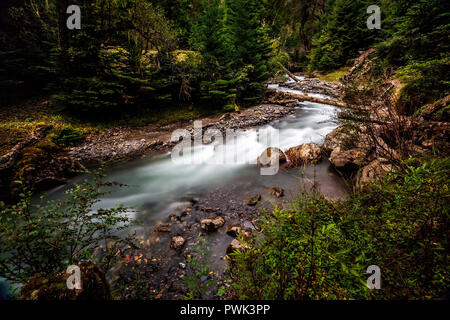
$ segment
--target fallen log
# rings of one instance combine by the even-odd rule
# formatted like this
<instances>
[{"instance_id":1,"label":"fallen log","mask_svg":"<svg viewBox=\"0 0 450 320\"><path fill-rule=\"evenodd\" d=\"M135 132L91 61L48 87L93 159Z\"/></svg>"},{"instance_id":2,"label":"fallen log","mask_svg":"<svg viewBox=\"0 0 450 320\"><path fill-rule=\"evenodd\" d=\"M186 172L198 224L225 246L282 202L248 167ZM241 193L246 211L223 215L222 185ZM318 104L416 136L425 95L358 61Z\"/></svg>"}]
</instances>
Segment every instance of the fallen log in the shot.
<instances>
[{"instance_id":1,"label":"fallen log","mask_svg":"<svg viewBox=\"0 0 450 320\"><path fill-rule=\"evenodd\" d=\"M338 107L347 108L351 107L345 103L341 101L337 100L333 100L315 97L313 97L306 95L292 93L274 89L267 89L268 94L269 93L274 93L278 95L283 97L287 97L297 99L301 101L306 101L324 104L337 106Z\"/></svg>"},{"instance_id":2,"label":"fallen log","mask_svg":"<svg viewBox=\"0 0 450 320\"><path fill-rule=\"evenodd\" d=\"M48 125L44 125L37 128L32 132L31 137L24 141L20 142L15 146L12 149L9 153L0 157L0 170L9 168L15 164L19 156L21 151L25 148L37 142L43 138L52 127L52 126Z\"/></svg>"},{"instance_id":3,"label":"fallen log","mask_svg":"<svg viewBox=\"0 0 450 320\"><path fill-rule=\"evenodd\" d=\"M286 68L282 65L280 64L283 70L288 74L291 79L297 82L299 82L302 80L297 79L297 77Z\"/></svg>"}]
</instances>

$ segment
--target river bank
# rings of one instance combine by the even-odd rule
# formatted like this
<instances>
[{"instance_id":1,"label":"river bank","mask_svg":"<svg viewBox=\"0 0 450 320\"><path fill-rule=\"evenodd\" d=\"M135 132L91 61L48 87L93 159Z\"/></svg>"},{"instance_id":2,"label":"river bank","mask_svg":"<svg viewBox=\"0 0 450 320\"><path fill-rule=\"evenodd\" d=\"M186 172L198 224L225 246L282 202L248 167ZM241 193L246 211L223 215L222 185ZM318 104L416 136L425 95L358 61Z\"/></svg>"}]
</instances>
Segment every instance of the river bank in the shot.
<instances>
[{"instance_id":1,"label":"river bank","mask_svg":"<svg viewBox=\"0 0 450 320\"><path fill-rule=\"evenodd\" d=\"M167 154L174 145L170 140L171 132L181 124L173 124L160 127L114 128L99 136L87 137L82 144L69 148L66 152L79 163L95 167L101 162L106 162L110 167L107 171L107 179L129 185L100 200L97 208L107 208L119 203L138 208L134 217L141 224L133 227L141 247L128 252L127 259L116 265L107 275L112 288L124 298L131 299L143 294L140 288L147 288L143 298L162 299L184 299L191 291L185 276L195 276L199 287L206 287L201 294L204 299L225 299L230 297L217 295L218 289L229 287L225 275L230 259L229 253L243 245L236 237L240 235L250 238L260 231L264 211L271 212L275 206L283 208L303 190L310 191L315 187L328 199L343 199L349 191L339 173L333 170L338 167L355 185L360 187L394 168L389 159L380 160L382 141L370 146L370 139L374 136L366 129L338 126L338 108L312 102L299 102L292 82L288 81L285 86L281 83L277 84L282 95L270 91L265 100L272 103L255 106L236 113L201 118L204 128L216 128L222 133L228 129L242 129L272 127L280 130L280 148L289 155L288 149L313 142L325 157L314 166L308 165L297 168L282 165L277 176L260 176L258 165L232 168L202 165L189 165L180 167L173 164ZM243 135L234 152L249 152L255 156L265 149ZM325 86L323 90L315 90L314 95L321 95L320 99L339 98L336 92L325 89L333 86ZM198 266L194 267L191 262L193 257L199 257L209 273L198 273ZM51 199L58 199L68 186L54 188L49 194ZM193 134L193 121L184 123L184 128ZM379 126L374 138L382 138L384 132ZM309 84L300 83L294 86L305 91ZM374 121L378 126L381 121L387 121L385 116ZM355 172L362 172L362 178L354 176ZM310 84L317 87L318 82L314 80ZM220 155L224 150L214 148ZM205 240L205 244L200 244L200 239ZM69 183L77 183L77 178ZM302 96L309 93L301 91Z\"/></svg>"},{"instance_id":2,"label":"river bank","mask_svg":"<svg viewBox=\"0 0 450 320\"><path fill-rule=\"evenodd\" d=\"M5 149L0 159L0 194L2 199L14 198L20 191L20 187L13 182L21 179L24 184L33 188L38 192L66 183L68 178L78 175L82 167L90 168L97 167L102 163L107 166L143 157L169 152L174 145L170 140L173 131L182 128L192 131L193 120L175 122L165 125L151 124L144 126L118 126L95 133L89 130L84 134L81 142L71 147L56 148L45 141L47 133L56 128L52 121L37 125L35 130L21 133L19 142L9 149ZM268 95L263 103L240 111L226 114L207 116L197 119L201 121L204 128L216 128L223 132L227 129L245 129L260 126L294 113L294 107L299 106L299 101L296 97L282 96L274 97L269 89ZM316 79L304 79L303 89L308 88L315 92L327 93L331 96L336 96L336 86L329 86L322 82L323 88L319 90L320 84ZM12 117L17 122L13 110L9 110L5 118Z\"/></svg>"},{"instance_id":3,"label":"river bank","mask_svg":"<svg viewBox=\"0 0 450 320\"><path fill-rule=\"evenodd\" d=\"M248 236L260 230L263 210L271 211L274 206L282 207L304 189L309 191L318 185L319 191L328 198L345 198L347 188L338 173L334 171L326 159L313 166L305 166L301 169L282 166L277 176L261 176L258 166L248 166L231 170L203 165L184 169L177 169L165 155L175 145L170 140L172 131L181 127L193 133L193 121L181 124L177 123L164 126L124 127L109 129L101 135L88 135L81 144L67 149L57 157L90 167L98 166L102 161L112 168L107 171L107 179L130 185L112 196L100 200L98 207L112 207L118 202L139 207L135 218L143 223L135 228L141 247L129 254L130 260L119 263L107 276L115 289L126 286L127 298L132 297L136 288L136 272L147 275L138 286L148 287L151 297L158 299L183 299L189 291L183 278L196 272L189 267L189 259L196 254L200 238L206 239L205 251L209 252L211 272L198 280L203 284L215 283L203 293L205 298L214 299L219 287L228 285L224 279L225 270L229 259L227 255L239 242L234 238L243 232ZM280 130L280 148L285 151L292 147L311 142L321 145L325 140L325 136L338 126L336 108L312 102L300 102L294 97L273 95L273 90L265 97L270 104L261 104L238 112L201 118L203 129L214 128L224 133L227 129L246 129L273 126ZM337 99L336 86L325 86L321 89L317 89L320 84L316 79L309 79L301 87L303 91L312 88L312 95L323 95L322 99ZM58 199L67 186L54 188L49 194L50 199ZM243 152L255 142L243 139L240 144L245 148L234 152ZM263 145L254 150L256 157L263 149ZM295 89L278 84L279 88L292 90L296 93ZM64 176L58 183L65 183L68 176Z\"/></svg>"}]
</instances>

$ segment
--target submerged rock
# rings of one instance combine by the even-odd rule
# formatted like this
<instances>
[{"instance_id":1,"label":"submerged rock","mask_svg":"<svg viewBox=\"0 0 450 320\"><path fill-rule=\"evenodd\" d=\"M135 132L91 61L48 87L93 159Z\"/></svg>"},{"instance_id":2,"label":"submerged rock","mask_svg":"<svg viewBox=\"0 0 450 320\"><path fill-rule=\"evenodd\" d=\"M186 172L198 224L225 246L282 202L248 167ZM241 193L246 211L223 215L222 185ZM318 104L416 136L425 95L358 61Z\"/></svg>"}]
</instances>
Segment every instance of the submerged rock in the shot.
<instances>
[{"instance_id":1,"label":"submerged rock","mask_svg":"<svg viewBox=\"0 0 450 320\"><path fill-rule=\"evenodd\" d=\"M269 193L272 197L273 196L277 198L280 198L284 196L284 190L282 188L278 187L272 187L269 189Z\"/></svg>"},{"instance_id":2,"label":"submerged rock","mask_svg":"<svg viewBox=\"0 0 450 320\"><path fill-rule=\"evenodd\" d=\"M171 232L171 230L170 226L162 224L160 224L156 227L156 231L161 233L164 232Z\"/></svg>"},{"instance_id":3,"label":"submerged rock","mask_svg":"<svg viewBox=\"0 0 450 320\"><path fill-rule=\"evenodd\" d=\"M295 147L290 148L286 153L290 165L295 166L299 166L311 163L316 163L320 161L322 153L321 149L318 145L313 143L308 143L310 144L305 144Z\"/></svg>"}]
</instances>

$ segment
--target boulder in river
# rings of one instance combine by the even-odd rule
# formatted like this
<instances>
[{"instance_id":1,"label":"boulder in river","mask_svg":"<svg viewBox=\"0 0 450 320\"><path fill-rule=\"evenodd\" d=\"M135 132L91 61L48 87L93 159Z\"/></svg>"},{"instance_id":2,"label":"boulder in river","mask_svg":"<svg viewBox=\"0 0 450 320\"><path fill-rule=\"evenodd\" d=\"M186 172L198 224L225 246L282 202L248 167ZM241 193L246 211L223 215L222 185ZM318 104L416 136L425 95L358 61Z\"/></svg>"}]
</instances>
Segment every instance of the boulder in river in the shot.
<instances>
[{"instance_id":1,"label":"boulder in river","mask_svg":"<svg viewBox=\"0 0 450 320\"><path fill-rule=\"evenodd\" d=\"M368 139L364 132L361 128L357 130L342 126L329 133L326 137L322 148L325 153L329 155L329 160L336 168L350 170L356 170L367 163L369 154L371 153L371 147L367 144Z\"/></svg>"},{"instance_id":2,"label":"boulder in river","mask_svg":"<svg viewBox=\"0 0 450 320\"><path fill-rule=\"evenodd\" d=\"M366 151L356 148L350 149L344 151L339 147L332 151L331 156L330 154L329 160L336 168L354 170L358 169L364 163L366 155Z\"/></svg>"},{"instance_id":3,"label":"boulder in river","mask_svg":"<svg viewBox=\"0 0 450 320\"><path fill-rule=\"evenodd\" d=\"M211 232L218 230L218 229L224 225L225 221L223 217L219 216L216 217L211 219L203 219L201 222L201 227L204 231Z\"/></svg>"},{"instance_id":4,"label":"boulder in river","mask_svg":"<svg viewBox=\"0 0 450 320\"><path fill-rule=\"evenodd\" d=\"M355 143L356 139L356 130L352 129L345 126L340 126L334 130L326 135L324 143L322 148L326 155L330 155L332 151L339 147L343 148L344 150L351 149ZM344 147L345 144L345 149Z\"/></svg>"},{"instance_id":5,"label":"boulder in river","mask_svg":"<svg viewBox=\"0 0 450 320\"><path fill-rule=\"evenodd\" d=\"M305 144L295 147L290 148L286 153L290 166L299 166L311 163L318 163L321 159L322 153L321 149L318 145L313 143L308 143L310 144Z\"/></svg>"}]
</instances>

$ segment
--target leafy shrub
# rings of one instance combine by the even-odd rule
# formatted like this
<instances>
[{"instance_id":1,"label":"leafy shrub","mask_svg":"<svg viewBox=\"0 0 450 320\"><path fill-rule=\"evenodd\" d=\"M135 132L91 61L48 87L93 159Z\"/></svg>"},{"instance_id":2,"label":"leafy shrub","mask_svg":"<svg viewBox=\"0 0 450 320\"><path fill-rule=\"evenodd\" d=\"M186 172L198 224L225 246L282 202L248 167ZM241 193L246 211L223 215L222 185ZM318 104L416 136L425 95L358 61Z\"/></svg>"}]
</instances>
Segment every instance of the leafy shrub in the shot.
<instances>
[{"instance_id":1,"label":"leafy shrub","mask_svg":"<svg viewBox=\"0 0 450 320\"><path fill-rule=\"evenodd\" d=\"M208 242L204 238L200 238L197 246L192 249L192 254L187 260L187 264L188 274L183 277L183 280L186 284L188 288L188 292L186 296L186 300L195 299L200 299L204 298L205 293L217 284L214 280L210 280L209 278L213 272L208 266L212 262L206 257L212 253L207 249ZM206 277L206 281L202 281L202 277Z\"/></svg>"},{"instance_id":2,"label":"leafy shrub","mask_svg":"<svg viewBox=\"0 0 450 320\"><path fill-rule=\"evenodd\" d=\"M37 273L45 275L51 275L64 270L68 265L77 264L85 260L92 259L94 251L103 243L101 266L107 271L121 246L134 244L132 237L121 238L117 235L121 230L125 230L129 225L129 219L126 213L129 209L121 206L109 209L93 209L99 197L106 193L100 189L115 185L112 183L102 182L102 175L96 172L92 181L85 180L83 184L79 184L66 191L67 198L63 200L44 200L43 195L40 202L34 203L31 192L26 190L21 195L21 200L16 204L9 206L1 203L0 226L0 275L13 282L24 282Z\"/></svg>"},{"instance_id":3,"label":"leafy shrub","mask_svg":"<svg viewBox=\"0 0 450 320\"><path fill-rule=\"evenodd\" d=\"M450 287L450 269L448 265L449 191L450 159L428 161L423 164L419 161L408 161L406 170L393 173L382 181L372 184L369 192L355 194L344 200L333 202L315 194L311 195L304 193L286 209L277 208L266 216L262 230L263 235L250 250L234 253L235 259L231 277L235 294L240 298L253 299L358 299L365 298L388 299L398 298L419 299L443 298L448 294ZM381 268L382 290L369 291L366 287L366 267L377 264Z\"/></svg>"}]
</instances>

